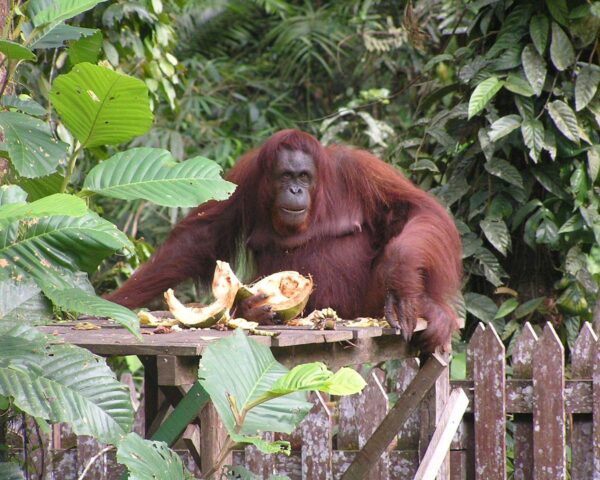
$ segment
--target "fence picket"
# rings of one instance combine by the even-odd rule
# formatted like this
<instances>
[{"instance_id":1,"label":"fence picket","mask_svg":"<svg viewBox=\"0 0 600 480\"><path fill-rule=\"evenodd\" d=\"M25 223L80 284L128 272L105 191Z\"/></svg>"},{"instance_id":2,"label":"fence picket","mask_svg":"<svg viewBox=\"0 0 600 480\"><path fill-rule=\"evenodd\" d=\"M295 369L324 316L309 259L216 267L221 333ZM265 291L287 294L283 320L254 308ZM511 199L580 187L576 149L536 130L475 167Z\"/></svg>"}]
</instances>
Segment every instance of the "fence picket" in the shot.
<instances>
[{"instance_id":1,"label":"fence picket","mask_svg":"<svg viewBox=\"0 0 600 480\"><path fill-rule=\"evenodd\" d=\"M514 414L514 423L515 427L514 436L514 480L528 480L533 478L533 438L532 415L531 413ZM530 380L532 378L533 366L533 352L538 340L537 336L529 322L526 322L522 330L513 347L512 356L513 378Z\"/></svg>"},{"instance_id":2,"label":"fence picket","mask_svg":"<svg viewBox=\"0 0 600 480\"><path fill-rule=\"evenodd\" d=\"M593 474L591 478L594 480L600 480L600 342L597 342L593 352L592 364L593 364L592 380L593 384L593 391L592 395L593 399L592 407L593 423Z\"/></svg>"},{"instance_id":3,"label":"fence picket","mask_svg":"<svg viewBox=\"0 0 600 480\"><path fill-rule=\"evenodd\" d=\"M565 453L565 423L564 380L564 349L551 324L547 322L533 355L533 393L534 403L533 410L534 470L534 479L539 480L560 480L566 478Z\"/></svg>"},{"instance_id":4,"label":"fence picket","mask_svg":"<svg viewBox=\"0 0 600 480\"><path fill-rule=\"evenodd\" d=\"M588 480L592 478L593 464L593 418L591 413L584 414L573 414L573 420L571 438L572 463L571 476L571 480ZM592 360L597 341L597 337L593 331L590 323L586 322L583 327L578 337L571 354L571 375L572 379L592 378L593 365Z\"/></svg>"},{"instance_id":5,"label":"fence picket","mask_svg":"<svg viewBox=\"0 0 600 480\"><path fill-rule=\"evenodd\" d=\"M329 480L333 477L332 470L332 452L331 448L332 434L332 419L331 414L319 392L312 395L312 400L315 405L311 411L303 421L301 426L302 430L302 436L304 440L301 451L302 465L302 479Z\"/></svg>"},{"instance_id":6,"label":"fence picket","mask_svg":"<svg viewBox=\"0 0 600 480\"><path fill-rule=\"evenodd\" d=\"M504 480L506 476L506 467L505 424L506 418L505 385L505 347L490 323L485 329L478 328L470 341L474 348L473 365L474 396L475 436L475 462L476 478L484 480Z\"/></svg>"}]
</instances>

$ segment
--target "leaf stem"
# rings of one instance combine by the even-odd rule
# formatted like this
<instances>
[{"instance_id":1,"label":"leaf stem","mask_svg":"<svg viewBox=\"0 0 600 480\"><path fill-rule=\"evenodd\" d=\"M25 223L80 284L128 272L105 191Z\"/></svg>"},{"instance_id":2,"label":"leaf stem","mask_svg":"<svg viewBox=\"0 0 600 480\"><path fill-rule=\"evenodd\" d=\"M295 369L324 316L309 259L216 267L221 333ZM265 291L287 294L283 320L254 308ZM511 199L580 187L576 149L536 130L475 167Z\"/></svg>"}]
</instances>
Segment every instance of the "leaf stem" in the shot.
<instances>
[{"instance_id":1,"label":"leaf stem","mask_svg":"<svg viewBox=\"0 0 600 480\"><path fill-rule=\"evenodd\" d=\"M83 148L82 143L77 142L72 154L70 158L66 173L61 186L60 193L64 193L69 183L74 171L76 165L76 161L79 154Z\"/></svg>"}]
</instances>

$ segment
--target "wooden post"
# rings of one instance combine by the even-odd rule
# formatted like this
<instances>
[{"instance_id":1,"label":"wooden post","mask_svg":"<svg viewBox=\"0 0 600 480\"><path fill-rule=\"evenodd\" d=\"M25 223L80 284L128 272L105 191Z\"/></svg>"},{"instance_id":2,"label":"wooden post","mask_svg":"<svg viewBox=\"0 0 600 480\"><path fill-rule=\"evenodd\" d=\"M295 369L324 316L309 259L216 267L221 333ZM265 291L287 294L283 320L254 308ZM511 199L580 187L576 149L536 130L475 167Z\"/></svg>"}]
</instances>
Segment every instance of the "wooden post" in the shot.
<instances>
[{"instance_id":1,"label":"wooden post","mask_svg":"<svg viewBox=\"0 0 600 480\"><path fill-rule=\"evenodd\" d=\"M533 429L532 414L526 413L514 414L514 423L515 427L514 436L514 476L515 480L528 480L533 478ZM518 379L531 379L533 372L533 352L537 343L538 339L531 325L527 322L515 343L512 356L513 370L513 378Z\"/></svg>"},{"instance_id":2,"label":"wooden post","mask_svg":"<svg viewBox=\"0 0 600 480\"><path fill-rule=\"evenodd\" d=\"M320 393L317 392L312 395L312 399L315 405L311 411L304 420L301 427L303 440L301 453L302 469L302 479L327 480L332 479L332 418L331 413L327 407Z\"/></svg>"},{"instance_id":3,"label":"wooden post","mask_svg":"<svg viewBox=\"0 0 600 480\"><path fill-rule=\"evenodd\" d=\"M592 414L573 414L573 419L571 439L571 451L572 457L571 480L587 480L592 478L594 458L593 435L592 429L593 425L592 418ZM572 351L571 370L571 376L573 380L580 379L587 379L592 378L593 368L592 360L594 352L596 348L597 338L591 327L590 323L586 322L583 327L580 333Z\"/></svg>"},{"instance_id":4,"label":"wooden post","mask_svg":"<svg viewBox=\"0 0 600 480\"><path fill-rule=\"evenodd\" d=\"M593 447L593 474L591 478L594 480L600 480L600 342L596 342L596 345L593 351L592 364L593 369L592 376L593 400L592 405L593 427L593 439L592 443Z\"/></svg>"},{"instance_id":5,"label":"wooden post","mask_svg":"<svg viewBox=\"0 0 600 480\"><path fill-rule=\"evenodd\" d=\"M506 449L505 440L506 416L505 393L505 351L504 346L491 324L484 328L480 323L471 340L475 353L473 360L474 398L475 438L475 462L476 478L483 480L504 480L506 476Z\"/></svg>"},{"instance_id":6,"label":"wooden post","mask_svg":"<svg viewBox=\"0 0 600 480\"><path fill-rule=\"evenodd\" d=\"M561 480L566 478L565 451L565 444L566 440L565 429L564 376L564 349L551 324L547 322L533 355L533 389L534 409L533 413L534 467L534 479L539 480Z\"/></svg>"}]
</instances>

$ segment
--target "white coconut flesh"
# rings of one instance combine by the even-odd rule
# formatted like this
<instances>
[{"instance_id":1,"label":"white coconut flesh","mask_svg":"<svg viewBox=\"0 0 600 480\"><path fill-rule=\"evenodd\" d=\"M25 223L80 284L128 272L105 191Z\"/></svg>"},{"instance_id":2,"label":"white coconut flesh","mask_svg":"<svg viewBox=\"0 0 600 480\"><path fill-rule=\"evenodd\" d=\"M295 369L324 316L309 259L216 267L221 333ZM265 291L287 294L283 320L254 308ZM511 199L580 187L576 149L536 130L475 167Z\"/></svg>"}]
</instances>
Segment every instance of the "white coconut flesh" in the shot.
<instances>
[{"instance_id":1,"label":"white coconut flesh","mask_svg":"<svg viewBox=\"0 0 600 480\"><path fill-rule=\"evenodd\" d=\"M281 311L300 306L299 311L303 309L312 290L313 284L312 279L303 276L297 272L293 271L283 271L271 275L257 282L250 287L245 287L254 295L261 293L268 297L260 304L268 304L272 306L274 311Z\"/></svg>"}]
</instances>

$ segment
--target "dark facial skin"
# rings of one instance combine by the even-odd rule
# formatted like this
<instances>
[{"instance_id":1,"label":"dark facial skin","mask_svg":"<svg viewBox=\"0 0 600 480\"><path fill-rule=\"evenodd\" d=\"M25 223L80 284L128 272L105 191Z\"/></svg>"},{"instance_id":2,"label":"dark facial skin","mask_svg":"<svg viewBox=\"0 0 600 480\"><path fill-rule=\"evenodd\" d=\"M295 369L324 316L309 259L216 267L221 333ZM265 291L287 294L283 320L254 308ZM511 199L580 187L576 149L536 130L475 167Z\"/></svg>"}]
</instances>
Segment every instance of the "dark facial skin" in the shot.
<instances>
[{"instance_id":1,"label":"dark facial skin","mask_svg":"<svg viewBox=\"0 0 600 480\"><path fill-rule=\"evenodd\" d=\"M275 195L273 207L273 218L276 229L282 231L281 233L290 233L302 231L308 220L311 206L311 195L316 183L316 169L313 158L308 154L299 150L281 150L278 155L273 172L273 183L275 190Z\"/></svg>"}]
</instances>

